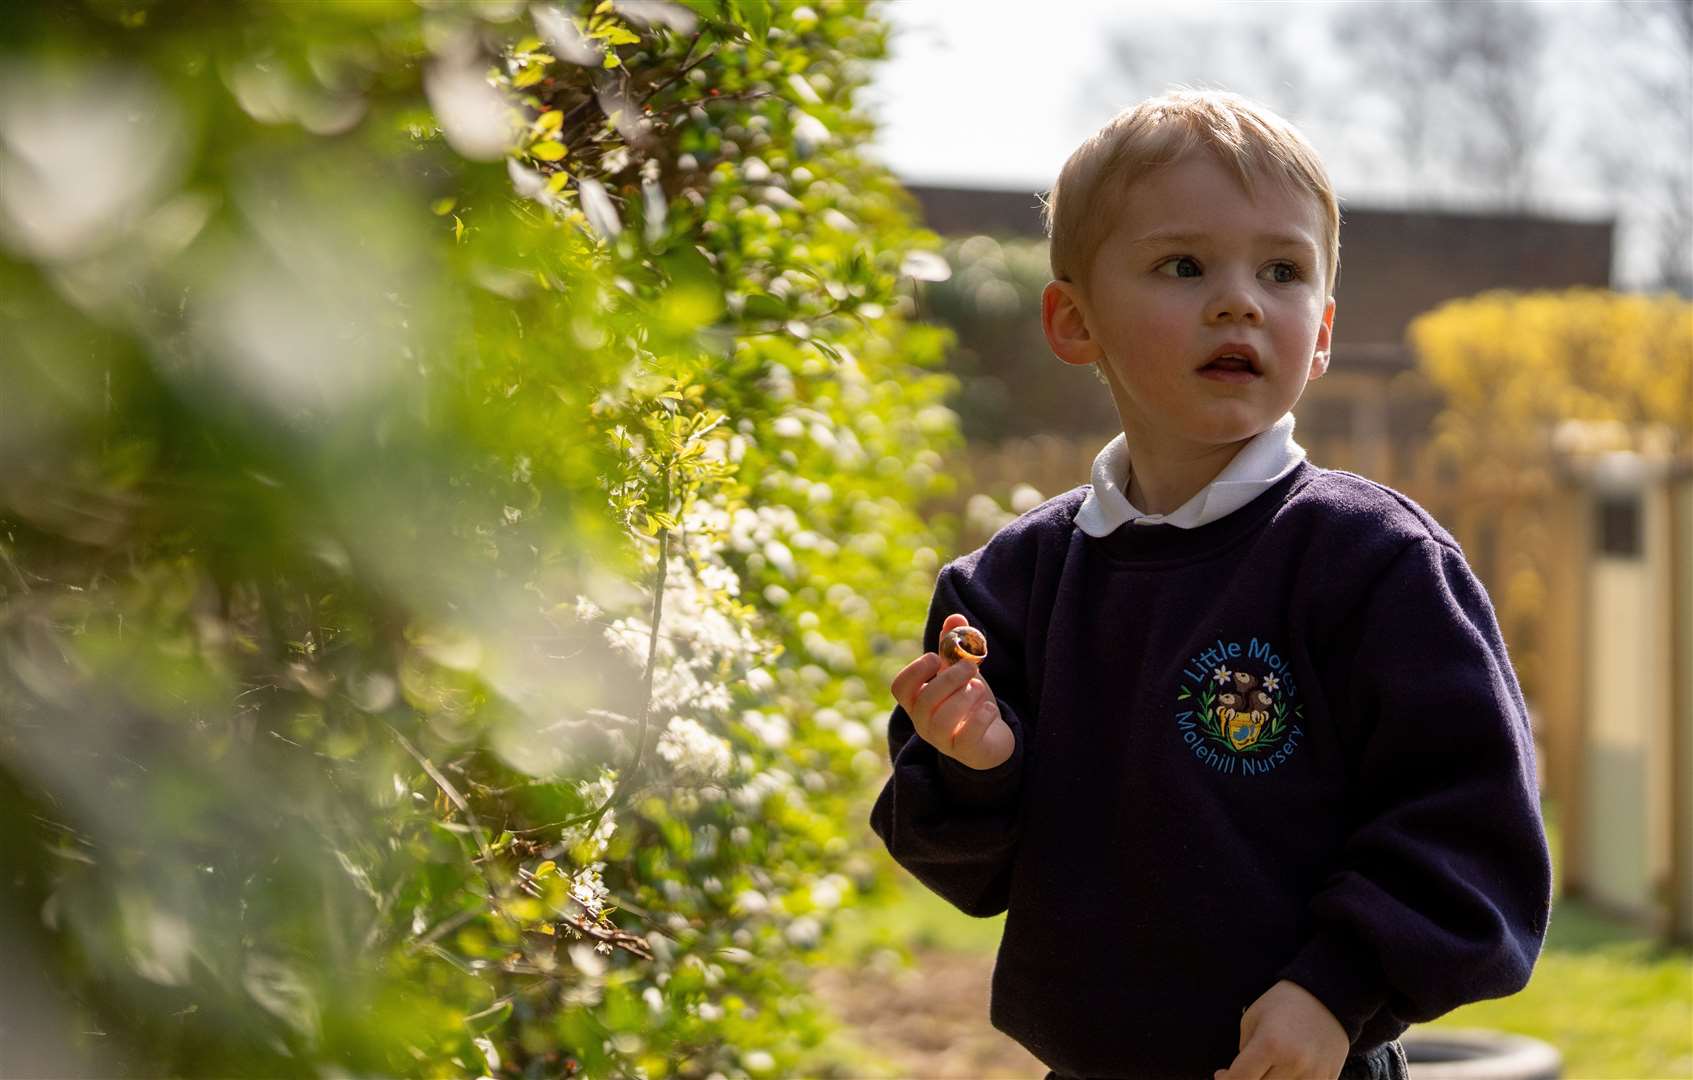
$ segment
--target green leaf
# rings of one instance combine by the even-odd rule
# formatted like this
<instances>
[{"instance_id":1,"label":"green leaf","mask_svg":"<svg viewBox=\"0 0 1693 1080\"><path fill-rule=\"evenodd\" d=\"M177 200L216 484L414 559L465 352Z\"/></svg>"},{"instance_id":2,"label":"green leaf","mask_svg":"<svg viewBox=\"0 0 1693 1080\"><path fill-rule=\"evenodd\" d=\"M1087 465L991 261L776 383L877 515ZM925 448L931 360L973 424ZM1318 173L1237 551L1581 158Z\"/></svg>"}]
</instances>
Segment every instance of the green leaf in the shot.
<instances>
[{"instance_id":1,"label":"green leaf","mask_svg":"<svg viewBox=\"0 0 1693 1080\"><path fill-rule=\"evenodd\" d=\"M512 1014L514 1004L509 1000L499 1002L482 1012L465 1017L464 1023L475 1035L486 1035L502 1027Z\"/></svg>"},{"instance_id":2,"label":"green leaf","mask_svg":"<svg viewBox=\"0 0 1693 1080\"><path fill-rule=\"evenodd\" d=\"M551 162L563 159L567 154L567 148L560 143L548 140L544 140L534 143L530 148L531 155L538 159Z\"/></svg>"},{"instance_id":3,"label":"green leaf","mask_svg":"<svg viewBox=\"0 0 1693 1080\"><path fill-rule=\"evenodd\" d=\"M747 296L743 309L745 316L752 319L783 321L788 318L789 311L786 303L780 299L767 293L754 293Z\"/></svg>"},{"instance_id":4,"label":"green leaf","mask_svg":"<svg viewBox=\"0 0 1693 1080\"><path fill-rule=\"evenodd\" d=\"M723 0L677 0L680 4L705 20L720 21L724 15L724 5Z\"/></svg>"},{"instance_id":5,"label":"green leaf","mask_svg":"<svg viewBox=\"0 0 1693 1080\"><path fill-rule=\"evenodd\" d=\"M754 44L763 46L767 40L773 11L770 0L738 0L738 5L742 17Z\"/></svg>"}]
</instances>

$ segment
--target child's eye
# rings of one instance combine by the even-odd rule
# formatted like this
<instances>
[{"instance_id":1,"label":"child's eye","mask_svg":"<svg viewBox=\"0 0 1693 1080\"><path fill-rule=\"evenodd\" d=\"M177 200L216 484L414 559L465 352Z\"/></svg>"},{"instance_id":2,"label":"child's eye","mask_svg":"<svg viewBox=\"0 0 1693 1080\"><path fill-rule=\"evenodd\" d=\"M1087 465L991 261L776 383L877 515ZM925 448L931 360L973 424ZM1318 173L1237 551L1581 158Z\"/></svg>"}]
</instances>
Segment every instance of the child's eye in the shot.
<instances>
[{"instance_id":1,"label":"child's eye","mask_svg":"<svg viewBox=\"0 0 1693 1080\"><path fill-rule=\"evenodd\" d=\"M1196 260L1189 256L1176 256L1164 260L1155 267L1156 271L1167 276L1180 277L1196 277L1201 275L1200 267Z\"/></svg>"},{"instance_id":2,"label":"child's eye","mask_svg":"<svg viewBox=\"0 0 1693 1080\"><path fill-rule=\"evenodd\" d=\"M1273 282L1280 284L1289 284L1294 283L1302 279L1304 275L1303 269L1294 263L1282 261L1271 264L1264 272L1269 274Z\"/></svg>"}]
</instances>

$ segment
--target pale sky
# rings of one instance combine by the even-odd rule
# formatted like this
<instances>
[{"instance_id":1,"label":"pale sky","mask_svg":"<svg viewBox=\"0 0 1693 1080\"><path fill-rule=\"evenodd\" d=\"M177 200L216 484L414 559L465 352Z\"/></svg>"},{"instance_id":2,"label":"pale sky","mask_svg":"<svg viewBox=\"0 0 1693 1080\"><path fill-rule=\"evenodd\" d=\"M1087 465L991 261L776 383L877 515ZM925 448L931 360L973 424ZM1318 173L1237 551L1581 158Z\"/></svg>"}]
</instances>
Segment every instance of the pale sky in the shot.
<instances>
[{"instance_id":1,"label":"pale sky","mask_svg":"<svg viewBox=\"0 0 1693 1080\"><path fill-rule=\"evenodd\" d=\"M1489 209L1486 199L1438 176L1413 184L1401 168L1380 111L1392 107L1339 80L1357 77L1335 55L1329 17L1345 3L1195 0L888 0L881 9L892 25L891 58L880 63L865 101L882 126L873 151L905 181L1044 191L1074 147L1119 108L1177 81L1222 85L1255 97L1301 126L1322 154L1343 201L1361 206ZM1649 42L1618 40L1611 8L1562 0L1537 0L1552 11L1539 100L1546 131L1538 141L1534 211L1586 220L1609 218L1619 200L1613 185L1566 164L1585 160L1594 128L1625 132L1640 108L1613 73L1664 60ZM1128 71L1108 50L1112 33L1134 38L1141 28L1178 39L1196 52L1189 60L1157 54L1139 71ZM1649 255L1649 222L1619 217L1619 278L1624 282L1643 273ZM1692 134L1665 139L1662 127L1640 127L1641 162L1656 154L1693 155ZM1272 35L1298 70L1264 71L1250 45L1250 30ZM1225 42L1223 27L1248 29Z\"/></svg>"},{"instance_id":2,"label":"pale sky","mask_svg":"<svg viewBox=\"0 0 1693 1080\"><path fill-rule=\"evenodd\" d=\"M993 187L1047 187L1075 145L1110 116L1109 110L1083 108L1074 80L1077 73L1099 71L1105 67L1104 33L1126 22L1123 0L891 0L881 8L892 25L891 57L880 64L868 101L882 124L876 150L903 180ZM1147 0L1133 6L1187 20L1184 10L1209 15L1219 6L1214 0L1189 0L1186 4Z\"/></svg>"}]
</instances>

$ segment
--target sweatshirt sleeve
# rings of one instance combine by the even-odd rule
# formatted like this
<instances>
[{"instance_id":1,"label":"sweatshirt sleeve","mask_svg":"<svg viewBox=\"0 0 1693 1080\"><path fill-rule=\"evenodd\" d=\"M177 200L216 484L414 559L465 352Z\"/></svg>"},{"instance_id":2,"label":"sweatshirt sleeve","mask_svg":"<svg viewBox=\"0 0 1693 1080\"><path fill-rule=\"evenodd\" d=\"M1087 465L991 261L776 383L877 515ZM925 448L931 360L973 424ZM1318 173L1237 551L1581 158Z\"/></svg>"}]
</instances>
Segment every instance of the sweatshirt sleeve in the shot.
<instances>
[{"instance_id":1,"label":"sweatshirt sleeve","mask_svg":"<svg viewBox=\"0 0 1693 1080\"><path fill-rule=\"evenodd\" d=\"M1027 581L1012 579L1003 587L989 587L982 572L984 560L969 558L946 565L939 575L924 634L925 651L937 651L941 626L948 614L960 613L985 634L990 649L981 674L995 694L1002 717L1015 736L1013 756L991 770L975 770L942 753L918 735L906 710L896 705L888 723L889 756L894 770L872 808L870 824L895 860L931 890L965 913L979 918L997 915L1008 907L1010 870L1017 839L1017 803L1030 737L1023 670L1021 602Z\"/></svg>"},{"instance_id":2,"label":"sweatshirt sleeve","mask_svg":"<svg viewBox=\"0 0 1693 1080\"><path fill-rule=\"evenodd\" d=\"M1552 867L1540 812L1530 721L1490 603L1458 549L1428 537L1402 549L1363 603L1348 682L1336 706L1353 772L1352 821L1338 864L1308 905L1313 932L1280 976L1306 988L1328 1007L1355 1041L1364 1023L1383 1008L1404 1023L1426 1022L1468 1002L1509 995L1525 986L1542 945L1550 912Z\"/></svg>"}]
</instances>

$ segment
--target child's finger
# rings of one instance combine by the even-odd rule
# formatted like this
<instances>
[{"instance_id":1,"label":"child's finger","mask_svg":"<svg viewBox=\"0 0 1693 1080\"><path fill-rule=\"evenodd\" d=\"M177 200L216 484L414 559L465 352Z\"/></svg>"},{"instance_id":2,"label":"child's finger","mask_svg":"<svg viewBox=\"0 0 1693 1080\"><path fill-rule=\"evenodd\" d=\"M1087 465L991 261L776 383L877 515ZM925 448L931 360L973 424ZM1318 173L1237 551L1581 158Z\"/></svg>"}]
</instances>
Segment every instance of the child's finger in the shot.
<instances>
[{"instance_id":1,"label":"child's finger","mask_svg":"<svg viewBox=\"0 0 1693 1080\"><path fill-rule=\"evenodd\" d=\"M976 673L974 665L966 664L957 664L942 670L934 676L919 690L911 707L907 710L920 731L927 737L931 727L931 719L936 710L949 698L963 687Z\"/></svg>"},{"instance_id":2,"label":"child's finger","mask_svg":"<svg viewBox=\"0 0 1693 1080\"><path fill-rule=\"evenodd\" d=\"M992 697L983 681L978 678L972 678L964 686L945 701L934 713L931 719L933 730L942 741L936 744L945 747L954 746L975 715L975 711L985 703L991 703Z\"/></svg>"},{"instance_id":3,"label":"child's finger","mask_svg":"<svg viewBox=\"0 0 1693 1080\"><path fill-rule=\"evenodd\" d=\"M980 743L988 729L1001 718L997 702L990 697L976 705L964 718L956 724L950 734L951 748L956 752L969 751Z\"/></svg>"},{"instance_id":4,"label":"child's finger","mask_svg":"<svg viewBox=\"0 0 1693 1080\"><path fill-rule=\"evenodd\" d=\"M890 686L895 700L909 714L913 713L916 697L921 688L941 670L940 658L935 653L925 653L909 664L896 675Z\"/></svg>"},{"instance_id":5,"label":"child's finger","mask_svg":"<svg viewBox=\"0 0 1693 1080\"><path fill-rule=\"evenodd\" d=\"M955 613L947 616L943 622L940 632L943 636L956 627L969 625L968 620L963 614Z\"/></svg>"},{"instance_id":6,"label":"child's finger","mask_svg":"<svg viewBox=\"0 0 1693 1080\"><path fill-rule=\"evenodd\" d=\"M1270 1068L1274 1063L1269 1057L1264 1044L1256 1040L1248 1042L1228 1068L1214 1075L1216 1080L1264 1080Z\"/></svg>"}]
</instances>

